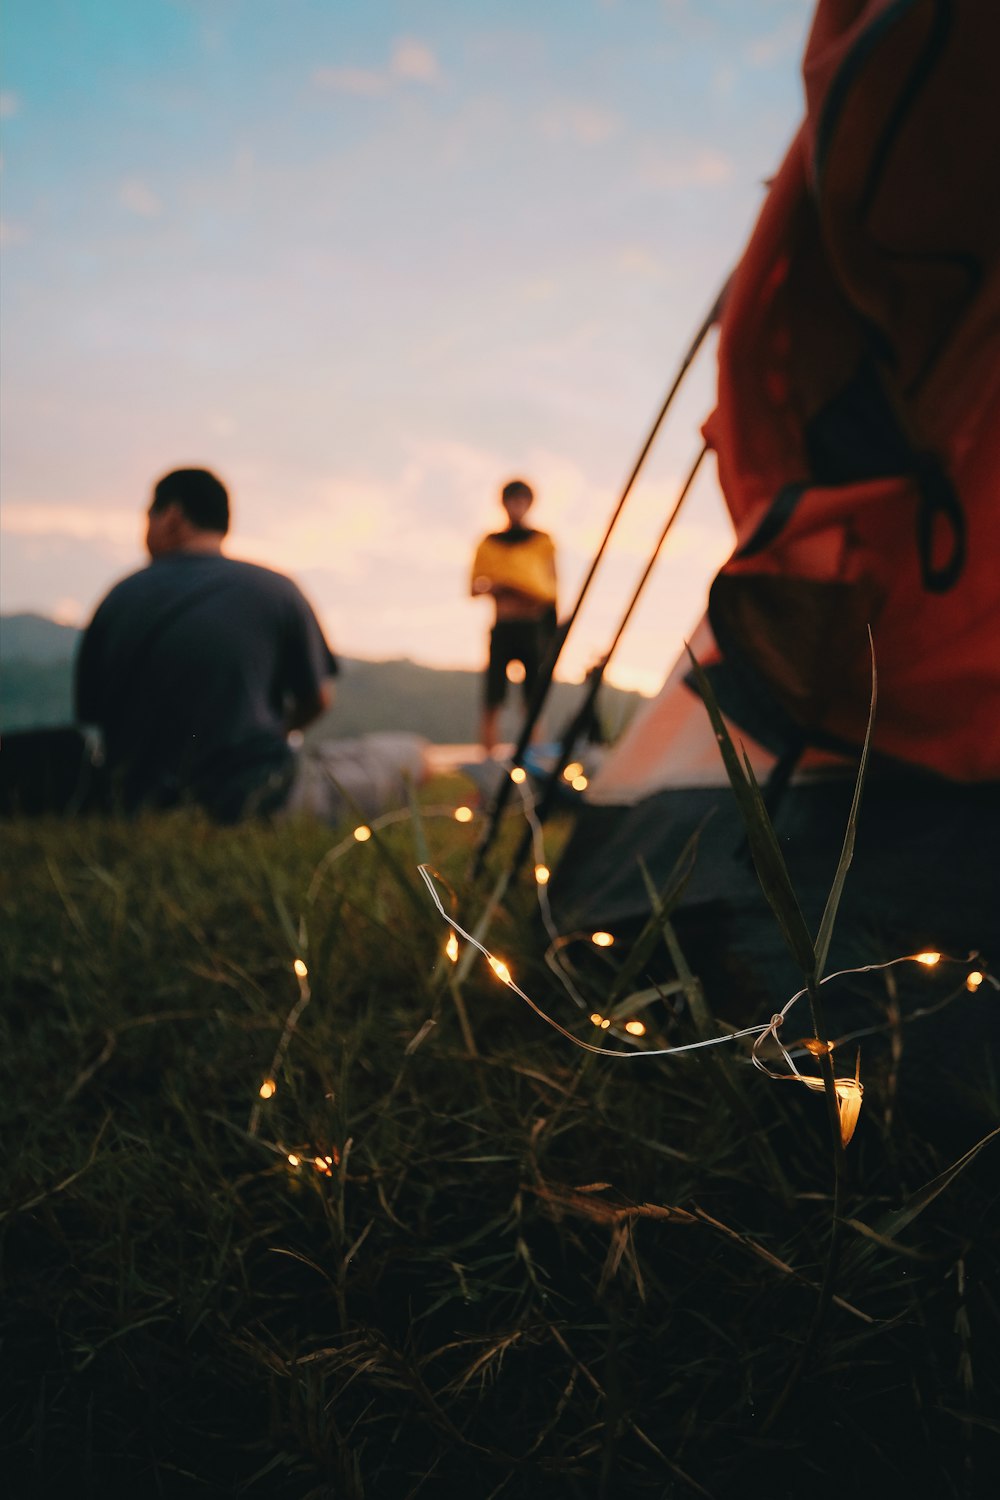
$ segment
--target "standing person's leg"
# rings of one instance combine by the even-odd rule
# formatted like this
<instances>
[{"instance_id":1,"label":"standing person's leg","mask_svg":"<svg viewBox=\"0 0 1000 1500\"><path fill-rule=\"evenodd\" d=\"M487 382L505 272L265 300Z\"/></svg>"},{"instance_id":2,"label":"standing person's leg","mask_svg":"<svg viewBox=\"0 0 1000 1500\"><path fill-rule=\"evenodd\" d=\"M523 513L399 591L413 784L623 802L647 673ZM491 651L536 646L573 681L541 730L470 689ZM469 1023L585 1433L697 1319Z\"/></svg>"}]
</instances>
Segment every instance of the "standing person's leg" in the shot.
<instances>
[{"instance_id":1,"label":"standing person's leg","mask_svg":"<svg viewBox=\"0 0 1000 1500\"><path fill-rule=\"evenodd\" d=\"M506 695L506 672L509 656L507 645L507 631L499 624L491 631L489 645L489 657L484 682L484 699L480 725L480 741L486 756L491 756L496 746L499 712Z\"/></svg>"},{"instance_id":2,"label":"standing person's leg","mask_svg":"<svg viewBox=\"0 0 1000 1500\"><path fill-rule=\"evenodd\" d=\"M529 711L543 664L547 659L552 635L547 620L525 622L523 640L521 644L520 657L525 670L522 689L525 713ZM537 744L544 739L543 715L539 714L530 737L530 743Z\"/></svg>"}]
</instances>

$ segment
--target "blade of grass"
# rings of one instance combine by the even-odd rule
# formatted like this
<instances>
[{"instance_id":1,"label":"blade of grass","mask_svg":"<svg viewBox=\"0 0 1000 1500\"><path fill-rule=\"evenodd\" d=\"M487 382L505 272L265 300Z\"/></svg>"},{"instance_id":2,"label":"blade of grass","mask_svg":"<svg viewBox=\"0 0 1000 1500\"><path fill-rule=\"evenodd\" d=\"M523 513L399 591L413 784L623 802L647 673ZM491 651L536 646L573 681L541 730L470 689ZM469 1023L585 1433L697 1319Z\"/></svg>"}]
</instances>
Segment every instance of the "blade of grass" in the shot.
<instances>
[{"instance_id":1,"label":"blade of grass","mask_svg":"<svg viewBox=\"0 0 1000 1500\"><path fill-rule=\"evenodd\" d=\"M868 720L843 847L821 921L815 944L815 977L817 982L821 981L824 972L837 913L847 874L853 859L857 822L866 774L877 702L878 681L873 639L869 627L869 641L871 656L871 692Z\"/></svg>"},{"instance_id":2,"label":"blade of grass","mask_svg":"<svg viewBox=\"0 0 1000 1500\"><path fill-rule=\"evenodd\" d=\"M745 828L752 858L763 892L774 913L783 937L804 976L811 979L815 966L814 948L758 785L745 755L743 760L750 777L741 764L708 678L688 646L696 687L706 706Z\"/></svg>"},{"instance_id":3,"label":"blade of grass","mask_svg":"<svg viewBox=\"0 0 1000 1500\"><path fill-rule=\"evenodd\" d=\"M900 1209L883 1217L876 1226L878 1234L889 1239L895 1239L900 1231L906 1227L971 1164L981 1150L1000 1136L1000 1125L981 1139L946 1170L931 1180Z\"/></svg>"}]
</instances>

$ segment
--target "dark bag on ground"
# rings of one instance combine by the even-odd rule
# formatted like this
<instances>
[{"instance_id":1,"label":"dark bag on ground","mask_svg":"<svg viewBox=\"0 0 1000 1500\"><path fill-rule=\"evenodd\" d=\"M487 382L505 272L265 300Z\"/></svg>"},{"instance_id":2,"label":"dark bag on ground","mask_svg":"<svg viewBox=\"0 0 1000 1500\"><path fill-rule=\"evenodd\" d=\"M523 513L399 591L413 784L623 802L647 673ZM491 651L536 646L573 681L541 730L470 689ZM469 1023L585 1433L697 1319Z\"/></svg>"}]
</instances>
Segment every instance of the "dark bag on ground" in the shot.
<instances>
[{"instance_id":1,"label":"dark bag on ground","mask_svg":"<svg viewBox=\"0 0 1000 1500\"><path fill-rule=\"evenodd\" d=\"M102 767L94 763L86 738L74 727L62 727L8 732L0 740L0 816L37 816L47 814L75 814L101 808L105 802L105 776Z\"/></svg>"}]
</instances>

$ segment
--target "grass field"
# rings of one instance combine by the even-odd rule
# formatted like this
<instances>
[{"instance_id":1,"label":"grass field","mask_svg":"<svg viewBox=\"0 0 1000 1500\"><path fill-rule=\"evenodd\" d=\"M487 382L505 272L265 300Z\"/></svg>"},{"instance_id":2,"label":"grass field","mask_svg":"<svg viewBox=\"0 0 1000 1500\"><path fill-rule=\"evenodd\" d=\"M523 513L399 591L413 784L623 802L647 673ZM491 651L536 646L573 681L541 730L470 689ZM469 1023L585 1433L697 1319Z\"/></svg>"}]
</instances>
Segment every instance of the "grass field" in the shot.
<instances>
[{"instance_id":1,"label":"grass field","mask_svg":"<svg viewBox=\"0 0 1000 1500\"><path fill-rule=\"evenodd\" d=\"M910 1118L894 1106L900 1051L888 1045L866 1073L866 1100L849 1154L844 1236L829 1315L813 1326L831 1231L831 1154L821 1098L766 1081L735 1048L623 1064L581 1053L539 1021L477 959L457 992L442 925L415 871L425 853L457 891L470 922L482 900L462 887L476 828L427 815L328 857L341 835L315 827L219 829L183 815L135 823L13 824L4 831L2 1399L3 1468L11 1495L336 1497L345 1500L516 1497L988 1495L1000 1466L998 1142L922 1192L977 1141L935 1132L948 1100ZM525 988L582 1037L601 1035L572 1006L543 962L530 889L516 890L489 935ZM657 1002L645 1012L651 1037L676 1043L695 1035L686 1013ZM457 796L452 782L429 789L431 803ZM272 1098L259 1096L281 1045Z\"/></svg>"}]
</instances>

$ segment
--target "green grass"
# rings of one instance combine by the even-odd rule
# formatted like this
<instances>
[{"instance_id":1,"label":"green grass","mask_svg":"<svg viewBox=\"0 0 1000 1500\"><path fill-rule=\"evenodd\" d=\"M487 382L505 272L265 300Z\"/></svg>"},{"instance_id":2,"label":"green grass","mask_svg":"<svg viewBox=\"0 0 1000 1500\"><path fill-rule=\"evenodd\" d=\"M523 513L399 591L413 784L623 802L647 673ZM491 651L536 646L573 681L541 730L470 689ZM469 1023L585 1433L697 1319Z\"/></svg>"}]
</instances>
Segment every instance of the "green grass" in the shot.
<instances>
[{"instance_id":1,"label":"green grass","mask_svg":"<svg viewBox=\"0 0 1000 1500\"><path fill-rule=\"evenodd\" d=\"M15 824L5 829L2 1055L2 1463L13 1495L230 1495L402 1500L410 1495L479 1497L899 1494L969 1497L989 1492L1000 1452L998 1172L996 1142L921 1207L918 1191L960 1153L934 1133L934 1109L910 1118L892 1106L898 1071L890 1050L867 1066L865 1108L848 1156L845 1236L830 1319L778 1416L767 1425L804 1348L826 1262L833 1185L822 1098L763 1080L735 1053L621 1063L583 1055L546 1028L477 961L462 991L478 1056L469 1057L441 955L446 934L417 880L418 830L403 822L329 864L310 901L314 872L339 835L312 826L221 830L182 815L137 823ZM516 892L488 938L528 991L568 1025L579 1020L543 962L528 889ZM469 926L480 902L461 886L476 830L428 817L422 827L432 861L458 891ZM312 990L254 1134L247 1125L299 989L291 961L305 958ZM659 1003L643 1014L673 1042L695 1033ZM887 1236L888 1215L907 1203L922 1210ZM310 1163L331 1156L330 1176Z\"/></svg>"}]
</instances>

